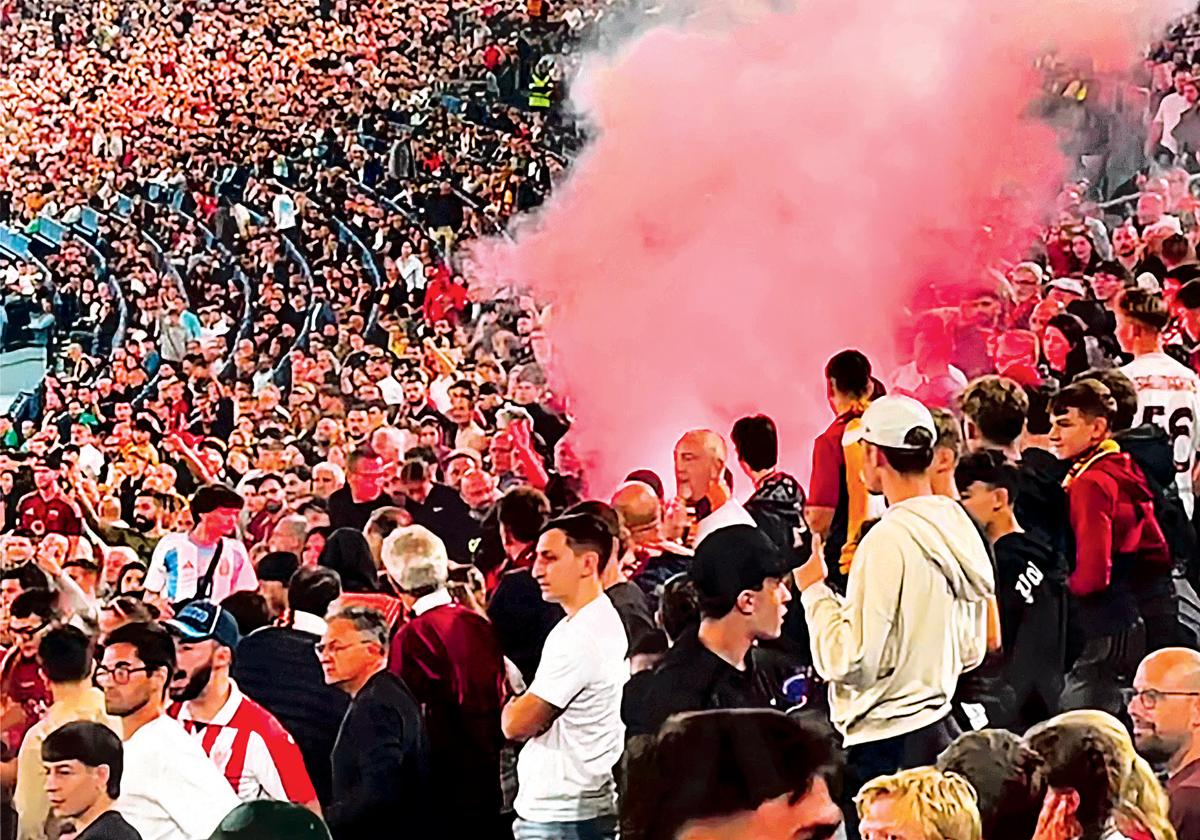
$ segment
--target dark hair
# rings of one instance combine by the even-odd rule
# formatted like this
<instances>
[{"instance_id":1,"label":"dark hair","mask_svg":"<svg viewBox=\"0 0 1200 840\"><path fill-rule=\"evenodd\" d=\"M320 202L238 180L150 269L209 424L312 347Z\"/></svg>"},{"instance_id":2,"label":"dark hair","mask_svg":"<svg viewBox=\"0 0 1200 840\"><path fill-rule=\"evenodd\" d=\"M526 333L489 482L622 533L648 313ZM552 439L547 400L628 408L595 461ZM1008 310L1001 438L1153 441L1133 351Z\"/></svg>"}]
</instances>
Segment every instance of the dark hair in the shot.
<instances>
[{"instance_id":1,"label":"dark hair","mask_svg":"<svg viewBox=\"0 0 1200 840\"><path fill-rule=\"evenodd\" d=\"M106 787L107 796L111 799L119 798L123 769L123 746L120 738L107 726L95 722L79 720L64 724L46 736L41 747L41 761L49 763L75 760L90 768L109 767L109 776Z\"/></svg>"},{"instance_id":2,"label":"dark hair","mask_svg":"<svg viewBox=\"0 0 1200 840\"><path fill-rule=\"evenodd\" d=\"M292 476L303 482L311 481L311 469L306 465L302 464L289 467L285 472L285 476Z\"/></svg>"},{"instance_id":3,"label":"dark hair","mask_svg":"<svg viewBox=\"0 0 1200 840\"><path fill-rule=\"evenodd\" d=\"M1117 278L1127 284L1131 282L1132 278L1130 272L1119 262L1115 260L1106 260L1098 263L1093 270L1093 275L1106 274Z\"/></svg>"},{"instance_id":4,"label":"dark hair","mask_svg":"<svg viewBox=\"0 0 1200 840\"><path fill-rule=\"evenodd\" d=\"M1029 397L1018 383L1010 379L993 375L977 377L970 382L960 397L960 406L963 413L979 431L983 438L990 442L1004 446L1010 445L1019 438L1025 426L1029 408Z\"/></svg>"},{"instance_id":5,"label":"dark hair","mask_svg":"<svg viewBox=\"0 0 1200 840\"><path fill-rule=\"evenodd\" d=\"M871 364L865 355L856 350L844 350L833 356L826 365L825 372L826 379L830 381L839 392L858 397L865 397L871 392Z\"/></svg>"},{"instance_id":6,"label":"dark hair","mask_svg":"<svg viewBox=\"0 0 1200 840\"><path fill-rule=\"evenodd\" d=\"M32 562L26 562L14 567L3 571L0 575L0 580L17 580L24 591L37 590L45 590L49 588L49 582L44 572Z\"/></svg>"},{"instance_id":7,"label":"dark hair","mask_svg":"<svg viewBox=\"0 0 1200 840\"><path fill-rule=\"evenodd\" d=\"M310 511L314 511L324 513L328 513L329 508L326 500L316 497L314 497L305 501L298 507L296 512L302 515Z\"/></svg>"},{"instance_id":8,"label":"dark hair","mask_svg":"<svg viewBox=\"0 0 1200 840\"><path fill-rule=\"evenodd\" d=\"M982 836L987 840L1029 840L1034 834L1047 788L1044 763L1041 757L1018 736L1005 730L986 729L961 735L937 758L937 769L958 774L966 779L976 791L982 826Z\"/></svg>"},{"instance_id":9,"label":"dark hair","mask_svg":"<svg viewBox=\"0 0 1200 840\"><path fill-rule=\"evenodd\" d=\"M372 593L380 591L378 571L365 536L359 531L352 528L338 528L328 538L318 558L318 565L335 571L339 576L343 592Z\"/></svg>"},{"instance_id":10,"label":"dark hair","mask_svg":"<svg viewBox=\"0 0 1200 840\"><path fill-rule=\"evenodd\" d=\"M1049 407L1050 403L1057 391L1056 386L1052 381L1038 385L1028 385L1023 388L1029 400L1029 409L1026 419L1026 428L1031 435L1047 435L1051 430Z\"/></svg>"},{"instance_id":11,"label":"dark hair","mask_svg":"<svg viewBox=\"0 0 1200 840\"><path fill-rule=\"evenodd\" d=\"M1200 309L1200 280L1191 280L1183 285L1176 294L1175 300L1179 305L1188 310L1193 310Z\"/></svg>"},{"instance_id":12,"label":"dark hair","mask_svg":"<svg viewBox=\"0 0 1200 840\"><path fill-rule=\"evenodd\" d=\"M408 520L407 512L402 508L393 506L386 506L377 509L371 513L367 525L364 529L364 534L371 533L378 534L381 538L385 538Z\"/></svg>"},{"instance_id":13,"label":"dark hair","mask_svg":"<svg viewBox=\"0 0 1200 840\"><path fill-rule=\"evenodd\" d=\"M542 530L543 534L555 530L562 531L571 550L576 553L592 551L599 555L598 572L602 572L605 568L613 550L615 539L608 524L598 516L588 513L576 513L555 518L546 523Z\"/></svg>"},{"instance_id":14,"label":"dark hair","mask_svg":"<svg viewBox=\"0 0 1200 840\"><path fill-rule=\"evenodd\" d=\"M1019 471L1013 464L1009 463L1003 453L997 450L981 450L964 456L955 469L955 483L961 492L975 483L981 483L993 489L1002 489L1007 490L1010 504L1015 503L1019 490Z\"/></svg>"},{"instance_id":15,"label":"dark hair","mask_svg":"<svg viewBox=\"0 0 1200 840\"><path fill-rule=\"evenodd\" d=\"M288 584L288 606L293 611L300 611L323 617L333 602L341 595L341 585L339 575L331 569L318 566L302 566L293 575Z\"/></svg>"},{"instance_id":16,"label":"dark hair","mask_svg":"<svg viewBox=\"0 0 1200 840\"><path fill-rule=\"evenodd\" d=\"M1053 415L1062 414L1074 407L1084 416L1090 419L1104 417L1111 425L1117 410L1117 403L1105 385L1094 379L1082 379L1067 386L1057 393L1052 400L1050 408Z\"/></svg>"},{"instance_id":17,"label":"dark hair","mask_svg":"<svg viewBox=\"0 0 1200 840\"><path fill-rule=\"evenodd\" d=\"M689 627L698 625L701 619L700 596L693 581L686 572L681 572L663 582L659 605L659 618L664 631L672 642L680 638Z\"/></svg>"},{"instance_id":18,"label":"dark hair","mask_svg":"<svg viewBox=\"0 0 1200 840\"><path fill-rule=\"evenodd\" d=\"M411 482L425 481L429 476L430 471L429 466L426 462L416 459L409 459L404 462L399 472L398 478L400 481Z\"/></svg>"},{"instance_id":19,"label":"dark hair","mask_svg":"<svg viewBox=\"0 0 1200 840\"><path fill-rule=\"evenodd\" d=\"M531 543L535 541L549 518L550 504L545 494L534 488L526 486L517 486L507 491L499 500L497 506L497 519L512 534L513 538L523 543Z\"/></svg>"},{"instance_id":20,"label":"dark hair","mask_svg":"<svg viewBox=\"0 0 1200 840\"><path fill-rule=\"evenodd\" d=\"M11 604L10 615L14 618L29 618L35 616L47 621L54 619L58 615L57 605L58 597L56 593L46 589L30 589L19 594Z\"/></svg>"},{"instance_id":21,"label":"dark hair","mask_svg":"<svg viewBox=\"0 0 1200 840\"><path fill-rule=\"evenodd\" d=\"M192 499L190 505L191 512L196 515L201 515L221 508L240 510L244 505L244 499L237 491L227 485L217 484L209 484L199 488Z\"/></svg>"},{"instance_id":22,"label":"dark hair","mask_svg":"<svg viewBox=\"0 0 1200 840\"><path fill-rule=\"evenodd\" d=\"M1180 262L1186 259L1190 249L1190 245L1186 237L1180 234L1173 234L1164 239L1161 247L1161 251L1163 259L1173 262Z\"/></svg>"},{"instance_id":23,"label":"dark hair","mask_svg":"<svg viewBox=\"0 0 1200 840\"><path fill-rule=\"evenodd\" d=\"M740 418L734 423L731 433L731 438L739 458L755 471L773 468L778 462L778 434L774 421L766 415L759 414Z\"/></svg>"},{"instance_id":24,"label":"dark hair","mask_svg":"<svg viewBox=\"0 0 1200 840\"><path fill-rule=\"evenodd\" d=\"M1090 379L1099 382L1106 387L1115 402L1116 410L1110 420L1113 431L1122 431L1132 428L1136 418L1138 406L1138 396L1136 388L1132 381L1117 368L1100 369L1096 368L1085 372L1076 377L1076 381Z\"/></svg>"},{"instance_id":25,"label":"dark hair","mask_svg":"<svg viewBox=\"0 0 1200 840\"><path fill-rule=\"evenodd\" d=\"M1149 292L1143 289L1134 287L1122 291L1116 301L1118 308L1124 316L1157 333L1165 329L1170 321L1170 315L1167 307L1161 296Z\"/></svg>"},{"instance_id":26,"label":"dark hair","mask_svg":"<svg viewBox=\"0 0 1200 840\"><path fill-rule=\"evenodd\" d=\"M1085 837L1098 836L1108 821L1116 805L1115 781L1119 776L1119 760L1112 741L1105 733L1093 726L1080 723L1058 723L1036 727L1027 736L1026 741L1045 763L1047 782L1050 787L1075 790L1079 796L1079 805L1075 815L1082 825Z\"/></svg>"},{"instance_id":27,"label":"dark hair","mask_svg":"<svg viewBox=\"0 0 1200 840\"><path fill-rule=\"evenodd\" d=\"M831 790L838 790L839 762L829 733L808 720L789 717L780 711L760 709L700 711L671 717L643 748L630 754L622 800L629 805L622 812L621 836L641 840L673 840L687 823L753 811L767 801L785 796L792 805L807 794L816 778L829 778ZM678 783L685 777L689 784Z\"/></svg>"},{"instance_id":28,"label":"dark hair","mask_svg":"<svg viewBox=\"0 0 1200 840\"><path fill-rule=\"evenodd\" d=\"M37 656L48 679L53 683L79 682L85 680L90 674L94 651L92 641L81 629L69 625L54 628L45 633L38 646Z\"/></svg>"},{"instance_id":29,"label":"dark hair","mask_svg":"<svg viewBox=\"0 0 1200 840\"><path fill-rule=\"evenodd\" d=\"M170 634L160 624L152 622L126 624L113 630L105 641L106 648L119 644L129 644L134 647L139 659L145 664L149 671L160 668L165 669L169 678L175 669L176 657L174 642Z\"/></svg>"},{"instance_id":30,"label":"dark hair","mask_svg":"<svg viewBox=\"0 0 1200 840\"><path fill-rule=\"evenodd\" d=\"M225 610L235 619L240 633L244 636L260 628L271 624L271 614L264 596L253 590L242 590L231 594L219 603L221 608Z\"/></svg>"},{"instance_id":31,"label":"dark hair","mask_svg":"<svg viewBox=\"0 0 1200 840\"><path fill-rule=\"evenodd\" d=\"M1086 342L1087 334L1086 325L1080 317L1068 312L1056 315L1047 321L1047 327L1053 327L1059 330L1066 339L1070 347L1065 364L1066 370L1061 372L1070 377L1089 368Z\"/></svg>"},{"instance_id":32,"label":"dark hair","mask_svg":"<svg viewBox=\"0 0 1200 840\"><path fill-rule=\"evenodd\" d=\"M630 473L625 479L626 482L639 482L645 484L651 488L660 502L664 500L664 487L661 479L654 471L647 469L638 469Z\"/></svg>"},{"instance_id":33,"label":"dark hair","mask_svg":"<svg viewBox=\"0 0 1200 840\"><path fill-rule=\"evenodd\" d=\"M628 547L621 538L622 525L620 515L609 503L598 500L584 500L573 505L564 511L564 517L579 514L594 516L604 523L613 539L617 544L619 552L623 553Z\"/></svg>"},{"instance_id":34,"label":"dark hair","mask_svg":"<svg viewBox=\"0 0 1200 840\"><path fill-rule=\"evenodd\" d=\"M369 446L363 446L353 450L347 458L346 472L355 471L360 463L365 460L379 459L381 457L374 449Z\"/></svg>"},{"instance_id":35,"label":"dark hair","mask_svg":"<svg viewBox=\"0 0 1200 840\"><path fill-rule=\"evenodd\" d=\"M918 427L909 430L905 438L906 445L913 448L876 447L882 454L889 467L903 475L919 475L927 471L932 464L934 452L935 439L928 429Z\"/></svg>"}]
</instances>

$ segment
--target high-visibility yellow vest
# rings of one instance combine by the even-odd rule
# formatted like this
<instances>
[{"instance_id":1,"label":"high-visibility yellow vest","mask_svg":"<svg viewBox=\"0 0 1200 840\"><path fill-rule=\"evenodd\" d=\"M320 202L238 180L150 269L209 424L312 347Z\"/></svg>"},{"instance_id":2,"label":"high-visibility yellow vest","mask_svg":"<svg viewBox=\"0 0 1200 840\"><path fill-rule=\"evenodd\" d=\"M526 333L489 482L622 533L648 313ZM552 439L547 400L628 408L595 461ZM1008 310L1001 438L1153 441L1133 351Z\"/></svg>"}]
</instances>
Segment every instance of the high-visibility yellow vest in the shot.
<instances>
[{"instance_id":1,"label":"high-visibility yellow vest","mask_svg":"<svg viewBox=\"0 0 1200 840\"><path fill-rule=\"evenodd\" d=\"M529 90L528 103L530 108L550 108L553 88L553 80L548 76L539 76L534 74L531 79Z\"/></svg>"}]
</instances>

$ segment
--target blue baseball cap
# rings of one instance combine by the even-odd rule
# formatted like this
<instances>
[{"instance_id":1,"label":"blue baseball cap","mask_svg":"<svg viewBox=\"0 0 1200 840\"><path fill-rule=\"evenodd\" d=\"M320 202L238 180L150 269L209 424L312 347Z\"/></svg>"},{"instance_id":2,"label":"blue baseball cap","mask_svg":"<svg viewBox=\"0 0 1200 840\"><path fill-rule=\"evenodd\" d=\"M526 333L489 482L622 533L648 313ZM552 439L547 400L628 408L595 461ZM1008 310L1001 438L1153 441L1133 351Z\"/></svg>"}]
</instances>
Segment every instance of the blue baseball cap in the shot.
<instances>
[{"instance_id":1,"label":"blue baseball cap","mask_svg":"<svg viewBox=\"0 0 1200 840\"><path fill-rule=\"evenodd\" d=\"M212 639L225 646L235 650L240 640L240 633L236 620L230 612L211 602L202 600L189 603L175 617L164 622L167 629L186 642L198 642Z\"/></svg>"}]
</instances>

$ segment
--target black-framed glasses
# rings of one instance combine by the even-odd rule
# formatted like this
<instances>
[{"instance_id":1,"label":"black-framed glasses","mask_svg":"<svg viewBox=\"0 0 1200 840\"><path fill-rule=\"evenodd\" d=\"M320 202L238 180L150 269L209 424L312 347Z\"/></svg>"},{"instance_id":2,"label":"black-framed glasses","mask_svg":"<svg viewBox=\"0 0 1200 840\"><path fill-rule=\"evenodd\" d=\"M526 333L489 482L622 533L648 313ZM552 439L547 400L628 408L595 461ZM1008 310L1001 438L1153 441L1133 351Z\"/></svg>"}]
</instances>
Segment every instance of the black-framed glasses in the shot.
<instances>
[{"instance_id":1,"label":"black-framed glasses","mask_svg":"<svg viewBox=\"0 0 1200 840\"><path fill-rule=\"evenodd\" d=\"M1193 697L1200 696L1200 692L1168 691L1162 691L1154 689L1141 690L1143 691L1131 690L1127 693L1128 704L1132 704L1134 700L1138 700L1144 709L1153 710L1163 699L1171 697Z\"/></svg>"},{"instance_id":2,"label":"black-framed glasses","mask_svg":"<svg viewBox=\"0 0 1200 840\"><path fill-rule=\"evenodd\" d=\"M93 680L97 685L110 680L117 685L127 685L133 674L141 672L148 673L155 669L150 666L135 667L122 663L112 668L101 665L97 666L94 673Z\"/></svg>"},{"instance_id":3,"label":"black-framed glasses","mask_svg":"<svg viewBox=\"0 0 1200 840\"><path fill-rule=\"evenodd\" d=\"M49 621L44 621L34 627L11 627L10 629L13 635L22 637L31 638L43 631L48 625Z\"/></svg>"}]
</instances>

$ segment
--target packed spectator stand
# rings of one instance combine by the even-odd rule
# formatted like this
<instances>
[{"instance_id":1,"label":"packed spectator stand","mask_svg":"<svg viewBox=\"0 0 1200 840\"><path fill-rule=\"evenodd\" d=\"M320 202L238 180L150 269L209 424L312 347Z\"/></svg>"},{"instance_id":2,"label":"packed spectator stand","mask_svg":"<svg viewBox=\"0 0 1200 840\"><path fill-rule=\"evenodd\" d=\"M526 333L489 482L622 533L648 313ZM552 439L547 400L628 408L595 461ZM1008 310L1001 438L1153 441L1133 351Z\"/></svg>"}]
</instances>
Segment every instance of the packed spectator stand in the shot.
<instances>
[{"instance_id":1,"label":"packed spectator stand","mask_svg":"<svg viewBox=\"0 0 1200 840\"><path fill-rule=\"evenodd\" d=\"M1024 256L981 279L919 290L897 334L905 364L885 372L854 349L805 363L824 370L832 416L803 483L778 463L780 429L760 414L719 430L681 430L668 482L636 463L608 501L598 501L571 449L569 399L548 387L544 305L521 289L485 292L469 275L463 244L510 233L513 221L546 200L588 138L561 102L564 82L626 4L585 0L494 3L321 0L310 3L0 4L0 349L47 371L0 417L0 835L7 838L361 838L387 834L457 838L902 838L906 840L1189 840L1200 837L1200 567L1193 480L1200 448L1200 269L1194 176L1200 172L1200 13L1177 22L1130 77L1092 79L1047 59L1042 115L1060 129L1075 170Z\"/></svg>"}]
</instances>

